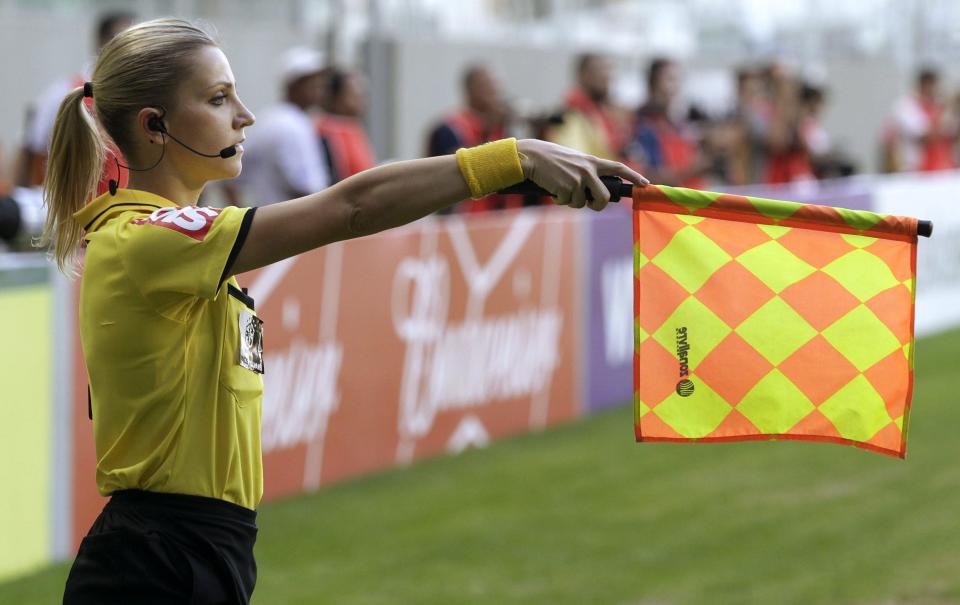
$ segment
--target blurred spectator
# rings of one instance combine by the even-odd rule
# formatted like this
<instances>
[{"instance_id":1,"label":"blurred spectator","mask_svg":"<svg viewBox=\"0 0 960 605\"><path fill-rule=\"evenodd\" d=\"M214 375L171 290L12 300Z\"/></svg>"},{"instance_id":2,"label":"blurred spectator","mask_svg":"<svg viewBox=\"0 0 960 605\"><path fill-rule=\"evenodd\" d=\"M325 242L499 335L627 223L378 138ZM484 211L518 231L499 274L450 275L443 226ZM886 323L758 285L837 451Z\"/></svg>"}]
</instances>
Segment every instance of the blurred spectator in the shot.
<instances>
[{"instance_id":1,"label":"blurred spectator","mask_svg":"<svg viewBox=\"0 0 960 605\"><path fill-rule=\"evenodd\" d=\"M41 185L43 181L46 159L54 122L61 103L66 95L72 90L83 85L90 77L93 65L92 60L88 60L79 72L56 81L49 86L45 90L27 110L25 121L24 139L17 161L14 180L19 187L35 187ZM97 20L95 36L95 55L117 34L133 24L135 16L128 12L111 12L104 15ZM107 174L103 179L115 178L121 181L121 186L125 185L125 174L122 179L111 156L105 167ZM92 108L92 99L87 98L85 103Z\"/></svg>"},{"instance_id":2,"label":"blurred spectator","mask_svg":"<svg viewBox=\"0 0 960 605\"><path fill-rule=\"evenodd\" d=\"M567 94L561 123L548 130L547 136L551 141L607 159L622 160L626 158L626 148L629 138L630 119L627 112L613 104L610 99L610 90L613 64L609 57L588 53L580 56L576 64L576 86Z\"/></svg>"},{"instance_id":3,"label":"blurred spectator","mask_svg":"<svg viewBox=\"0 0 960 605\"><path fill-rule=\"evenodd\" d=\"M727 123L732 130L731 134L734 138L728 156L726 179L730 184L742 185L760 182L766 171L767 141L774 111L770 99L765 93L764 83L760 73L755 69L745 67L736 71L736 104L732 113L728 116Z\"/></svg>"},{"instance_id":4,"label":"blurred spectator","mask_svg":"<svg viewBox=\"0 0 960 605\"><path fill-rule=\"evenodd\" d=\"M13 183L8 172L8 167L5 156L3 147L0 145L0 196L6 195L13 188Z\"/></svg>"},{"instance_id":5,"label":"blurred spectator","mask_svg":"<svg viewBox=\"0 0 960 605\"><path fill-rule=\"evenodd\" d=\"M243 193L242 198L256 206L265 205L310 194L328 187L330 183L326 159L310 113L320 107L324 93L324 58L320 52L309 48L299 47L288 50L282 58L281 79L285 99L263 111L255 127L247 129L243 172L236 182ZM236 189L228 185L228 198L235 202L238 197Z\"/></svg>"},{"instance_id":6,"label":"blurred spectator","mask_svg":"<svg viewBox=\"0 0 960 605\"><path fill-rule=\"evenodd\" d=\"M821 117L826 101L826 94L823 88L810 84L802 84L800 92L798 126L800 139L808 157L813 173L818 180L852 175L855 170L852 162L834 147L831 137L822 123Z\"/></svg>"},{"instance_id":7,"label":"blurred spectator","mask_svg":"<svg viewBox=\"0 0 960 605\"><path fill-rule=\"evenodd\" d=\"M765 74L767 86L773 103L773 113L768 140L769 155L765 182L775 184L811 180L814 176L809 154L800 131L802 86L785 65L774 63L767 67Z\"/></svg>"},{"instance_id":8,"label":"blurred spectator","mask_svg":"<svg viewBox=\"0 0 960 605\"><path fill-rule=\"evenodd\" d=\"M675 118L675 104L680 88L680 76L678 64L666 58L656 58L649 64L647 72L648 100L638 109L631 154L649 179L660 184L697 188L705 187L705 176L713 166L712 158L699 150L698 130L694 120ZM703 132L705 145L707 132Z\"/></svg>"},{"instance_id":9,"label":"blurred spectator","mask_svg":"<svg viewBox=\"0 0 960 605\"><path fill-rule=\"evenodd\" d=\"M4 194L0 194L0 241L6 242L15 238L20 229L20 215L18 203L11 197Z\"/></svg>"},{"instance_id":10,"label":"blurred spectator","mask_svg":"<svg viewBox=\"0 0 960 605\"><path fill-rule=\"evenodd\" d=\"M427 157L451 154L461 147L469 147L507 137L509 112L500 91L499 84L490 71L485 66L475 65L466 69L463 75L462 84L465 103L464 107L449 114L429 133L427 147Z\"/></svg>"},{"instance_id":11,"label":"blurred spectator","mask_svg":"<svg viewBox=\"0 0 960 605\"><path fill-rule=\"evenodd\" d=\"M930 67L919 70L916 80L916 93L899 100L895 105L886 125L883 137L883 170L887 172L908 171L931 171L948 169L956 167L953 149L958 137L958 121L955 108L947 109L940 99L939 73Z\"/></svg>"},{"instance_id":12,"label":"blurred spectator","mask_svg":"<svg viewBox=\"0 0 960 605\"><path fill-rule=\"evenodd\" d=\"M0 147L0 241L7 241L13 238L19 231L20 223L19 208L17 204L8 194L12 188L12 184L8 179L6 173L6 165L2 147Z\"/></svg>"},{"instance_id":13,"label":"blurred spectator","mask_svg":"<svg viewBox=\"0 0 960 605\"><path fill-rule=\"evenodd\" d=\"M327 111L317 118L317 132L321 139L328 163L331 183L335 183L345 178L374 166L374 154L362 121L365 116L367 107L366 86L363 78L359 73L333 68L326 76L326 86L327 90L325 104Z\"/></svg>"},{"instance_id":14,"label":"blurred spectator","mask_svg":"<svg viewBox=\"0 0 960 605\"><path fill-rule=\"evenodd\" d=\"M15 187L9 178L6 163L0 148L0 251L35 251L33 240L42 233L46 215L42 197L43 193L41 187Z\"/></svg>"},{"instance_id":15,"label":"blurred spectator","mask_svg":"<svg viewBox=\"0 0 960 605\"><path fill-rule=\"evenodd\" d=\"M470 147L511 136L509 131L510 115L509 107L502 96L498 82L489 69L480 65L472 65L465 70L462 81L465 106L449 114L429 132L427 143L426 155L430 157L455 153L460 147ZM491 195L478 200L467 200L456 206L457 211L473 212L521 206L523 202L518 196L505 196Z\"/></svg>"},{"instance_id":16,"label":"blurred spectator","mask_svg":"<svg viewBox=\"0 0 960 605\"><path fill-rule=\"evenodd\" d=\"M42 233L46 215L42 197L42 189L38 187L14 187L10 192L0 193L0 250L21 251L37 251L33 244L33 240Z\"/></svg>"},{"instance_id":17,"label":"blurred spectator","mask_svg":"<svg viewBox=\"0 0 960 605\"><path fill-rule=\"evenodd\" d=\"M733 116L739 127L738 139L730 157L728 176L732 184L744 184L762 181L769 183L786 183L851 175L854 171L854 165L846 156L835 149L830 136L822 122L822 115L826 100L824 88L797 79L784 64L772 63L760 72L745 69L738 72L738 102Z\"/></svg>"}]
</instances>

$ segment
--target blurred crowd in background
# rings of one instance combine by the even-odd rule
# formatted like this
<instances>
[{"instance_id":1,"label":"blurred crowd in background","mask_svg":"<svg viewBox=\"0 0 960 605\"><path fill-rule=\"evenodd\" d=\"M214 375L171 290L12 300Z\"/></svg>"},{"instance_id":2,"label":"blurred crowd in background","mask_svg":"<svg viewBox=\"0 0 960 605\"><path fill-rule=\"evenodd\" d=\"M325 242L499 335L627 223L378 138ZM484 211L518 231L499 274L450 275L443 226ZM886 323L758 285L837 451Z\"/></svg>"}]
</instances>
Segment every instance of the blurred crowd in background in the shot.
<instances>
[{"instance_id":1,"label":"blurred crowd in background","mask_svg":"<svg viewBox=\"0 0 960 605\"><path fill-rule=\"evenodd\" d=\"M601 53L580 54L570 75L569 93L552 107L520 110L508 103L510 82L501 80L491 67L478 62L464 69L460 82L437 81L435 87L460 86L463 104L440 116L423 136L423 156L434 156L509 136L541 138L629 164L656 183L697 188L814 181L858 173L857 164L837 146L821 120L831 92L801 77L785 63L767 62L741 66L728 76L735 81L735 101L725 112L709 111L681 97L685 65L669 57L651 57L645 71L646 98L636 107L619 106L613 99L614 61ZM242 205L264 205L318 191L389 158L377 158L366 131L367 83L361 72L328 62L320 50L297 46L279 58L282 100L257 112L257 126L247 129L243 174L237 180L214 187L221 202ZM883 172L946 170L959 165L960 96L945 96L937 69L926 67L917 71L912 93L898 100L890 109L882 132L877 133L877 150ZM24 136L6 151L0 145L0 241L16 242L11 248L29 249L27 234L35 234L42 222L41 192L44 166L54 118L64 95L90 78L90 63L66 78L56 79L24 112ZM460 203L452 212L477 212L549 203L549 199L514 196L494 196ZM97 49L137 19L132 13L106 13L96 24Z\"/></svg>"}]
</instances>

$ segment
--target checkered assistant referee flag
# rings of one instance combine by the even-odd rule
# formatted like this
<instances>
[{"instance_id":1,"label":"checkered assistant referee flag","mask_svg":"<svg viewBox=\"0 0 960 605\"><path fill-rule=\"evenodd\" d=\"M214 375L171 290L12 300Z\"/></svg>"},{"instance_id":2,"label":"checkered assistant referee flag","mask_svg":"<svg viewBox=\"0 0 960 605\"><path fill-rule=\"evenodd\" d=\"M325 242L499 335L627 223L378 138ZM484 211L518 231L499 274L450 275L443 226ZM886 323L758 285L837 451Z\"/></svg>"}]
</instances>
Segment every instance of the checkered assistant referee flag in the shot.
<instances>
[{"instance_id":1,"label":"checkered assistant referee flag","mask_svg":"<svg viewBox=\"0 0 960 605\"><path fill-rule=\"evenodd\" d=\"M635 340L634 385L635 434L638 441L724 441L788 439L843 443L904 458L913 381L913 324L917 234L917 219L660 186L634 187L634 284Z\"/></svg>"}]
</instances>

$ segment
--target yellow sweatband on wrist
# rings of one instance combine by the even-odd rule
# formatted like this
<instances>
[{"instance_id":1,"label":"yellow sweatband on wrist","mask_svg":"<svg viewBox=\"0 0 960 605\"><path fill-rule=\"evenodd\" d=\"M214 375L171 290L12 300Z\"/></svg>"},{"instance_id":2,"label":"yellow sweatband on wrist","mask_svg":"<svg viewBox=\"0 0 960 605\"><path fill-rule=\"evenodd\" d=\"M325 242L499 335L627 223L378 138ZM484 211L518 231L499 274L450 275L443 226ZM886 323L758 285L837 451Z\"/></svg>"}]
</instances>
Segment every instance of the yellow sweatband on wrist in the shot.
<instances>
[{"instance_id":1,"label":"yellow sweatband on wrist","mask_svg":"<svg viewBox=\"0 0 960 605\"><path fill-rule=\"evenodd\" d=\"M472 199L479 198L524 180L524 176L515 138L508 138L469 148L462 148L456 151L457 162L464 178L469 187Z\"/></svg>"}]
</instances>

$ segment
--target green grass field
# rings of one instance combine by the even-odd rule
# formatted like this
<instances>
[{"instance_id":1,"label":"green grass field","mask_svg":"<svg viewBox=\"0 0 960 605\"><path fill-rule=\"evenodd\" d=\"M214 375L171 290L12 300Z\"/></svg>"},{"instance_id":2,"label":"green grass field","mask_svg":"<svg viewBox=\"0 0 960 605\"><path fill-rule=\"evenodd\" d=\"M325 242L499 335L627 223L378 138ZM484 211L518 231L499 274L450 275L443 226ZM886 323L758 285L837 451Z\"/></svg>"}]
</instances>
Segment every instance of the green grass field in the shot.
<instances>
[{"instance_id":1,"label":"green grass field","mask_svg":"<svg viewBox=\"0 0 960 605\"><path fill-rule=\"evenodd\" d=\"M257 554L261 572L254 602L263 605L330 603L360 605L394 604L527 603L574 604L759 603L960 604L960 385L960 330L918 342L916 389L907 461L902 461L844 446L805 443L687 444L634 444L630 409L625 407L540 434L507 441L453 458L442 458L329 488L312 495L263 506ZM58 603L68 566L58 565L0 587L0 604Z\"/></svg>"}]
</instances>

